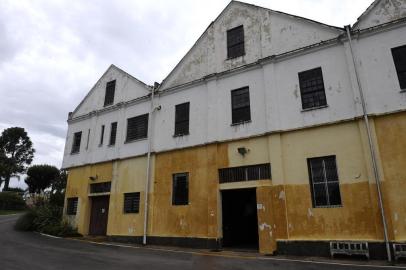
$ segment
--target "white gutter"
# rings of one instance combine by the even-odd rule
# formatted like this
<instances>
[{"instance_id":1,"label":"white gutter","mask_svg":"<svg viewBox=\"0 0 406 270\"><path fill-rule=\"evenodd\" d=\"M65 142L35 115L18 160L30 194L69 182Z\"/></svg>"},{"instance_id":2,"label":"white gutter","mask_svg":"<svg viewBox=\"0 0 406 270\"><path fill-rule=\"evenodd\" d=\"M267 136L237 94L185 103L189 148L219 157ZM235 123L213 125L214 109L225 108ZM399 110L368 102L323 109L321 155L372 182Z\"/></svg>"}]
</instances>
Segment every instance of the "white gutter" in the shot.
<instances>
[{"instance_id":1,"label":"white gutter","mask_svg":"<svg viewBox=\"0 0 406 270\"><path fill-rule=\"evenodd\" d=\"M143 245L147 244L147 235L148 213L148 200L149 186L151 175L151 159L152 141L153 133L152 135L153 127L153 119L152 114L153 114L155 110L154 105L154 95L156 88L157 90L157 85L155 84L152 90L151 96L150 111L149 115L148 116L148 145L147 160L146 179L145 186L144 207L144 223L143 228Z\"/></svg>"},{"instance_id":2,"label":"white gutter","mask_svg":"<svg viewBox=\"0 0 406 270\"><path fill-rule=\"evenodd\" d=\"M381 190L381 184L376 157L374 144L372 138L367 111L366 104L358 71L355 57L353 51L351 35L350 30L351 32L351 26L347 25L349 26L345 26L346 31L349 42L351 56L352 58L354 69L361 101L363 112L363 116L367 131L370 152L375 181L376 181L376 185L378 196L380 211L383 225L384 233L384 239L386 246L388 260L390 263L392 259L388 235L387 223L385 213L383 202L383 198Z\"/></svg>"}]
</instances>

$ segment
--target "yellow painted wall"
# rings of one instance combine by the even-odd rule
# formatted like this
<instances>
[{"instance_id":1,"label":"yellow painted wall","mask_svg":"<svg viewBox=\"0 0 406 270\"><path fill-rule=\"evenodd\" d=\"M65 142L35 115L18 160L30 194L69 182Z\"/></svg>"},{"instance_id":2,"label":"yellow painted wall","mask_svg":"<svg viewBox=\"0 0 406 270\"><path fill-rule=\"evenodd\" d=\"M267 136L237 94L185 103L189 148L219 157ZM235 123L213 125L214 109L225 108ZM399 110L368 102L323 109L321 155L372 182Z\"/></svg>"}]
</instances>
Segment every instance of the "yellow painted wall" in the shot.
<instances>
[{"instance_id":1,"label":"yellow painted wall","mask_svg":"<svg viewBox=\"0 0 406 270\"><path fill-rule=\"evenodd\" d=\"M213 145L163 153L156 155L154 190L153 203L154 210L151 219L150 229L153 236L186 237L215 238L220 237L219 204L218 168L228 167L227 154L227 147L221 146ZM174 173L184 173L189 172L189 205L180 206L178 205L172 205L172 177Z\"/></svg>"},{"instance_id":2,"label":"yellow painted wall","mask_svg":"<svg viewBox=\"0 0 406 270\"><path fill-rule=\"evenodd\" d=\"M382 180L383 198L385 202L385 208L389 226L390 238L396 241L406 241L406 152L406 113L393 114L386 116L378 117L374 119L376 133L383 171L381 171Z\"/></svg>"}]
</instances>

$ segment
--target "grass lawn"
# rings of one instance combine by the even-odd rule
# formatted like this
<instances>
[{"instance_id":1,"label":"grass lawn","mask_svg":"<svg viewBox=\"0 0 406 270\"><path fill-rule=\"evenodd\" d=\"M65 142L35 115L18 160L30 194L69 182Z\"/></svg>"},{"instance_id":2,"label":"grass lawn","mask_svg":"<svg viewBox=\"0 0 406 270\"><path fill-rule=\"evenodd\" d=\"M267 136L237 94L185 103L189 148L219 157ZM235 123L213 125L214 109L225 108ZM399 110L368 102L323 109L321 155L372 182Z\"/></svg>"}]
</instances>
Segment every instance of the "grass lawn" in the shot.
<instances>
[{"instance_id":1,"label":"grass lawn","mask_svg":"<svg viewBox=\"0 0 406 270\"><path fill-rule=\"evenodd\" d=\"M24 212L24 210L0 210L0 216L3 215L7 215L16 214Z\"/></svg>"}]
</instances>

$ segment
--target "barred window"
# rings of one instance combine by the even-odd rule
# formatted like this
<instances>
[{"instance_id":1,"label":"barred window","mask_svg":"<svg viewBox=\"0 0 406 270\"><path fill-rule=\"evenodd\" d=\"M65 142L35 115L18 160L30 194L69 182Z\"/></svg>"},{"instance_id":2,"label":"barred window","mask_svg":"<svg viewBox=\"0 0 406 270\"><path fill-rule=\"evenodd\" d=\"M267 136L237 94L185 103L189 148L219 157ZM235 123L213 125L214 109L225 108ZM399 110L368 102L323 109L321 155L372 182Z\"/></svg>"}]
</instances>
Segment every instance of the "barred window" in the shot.
<instances>
[{"instance_id":1,"label":"barred window","mask_svg":"<svg viewBox=\"0 0 406 270\"><path fill-rule=\"evenodd\" d=\"M110 146L115 145L116 141L117 126L117 122L113 122L112 124L111 122L110 135L110 139L109 144Z\"/></svg>"},{"instance_id":2,"label":"barred window","mask_svg":"<svg viewBox=\"0 0 406 270\"><path fill-rule=\"evenodd\" d=\"M402 89L406 89L406 45L401 47L393 48L392 50L392 54L396 69L399 82L401 90Z\"/></svg>"},{"instance_id":3,"label":"barred window","mask_svg":"<svg viewBox=\"0 0 406 270\"><path fill-rule=\"evenodd\" d=\"M90 193L105 193L110 192L111 188L111 182L100 182L102 183L98 183L90 184Z\"/></svg>"},{"instance_id":4,"label":"barred window","mask_svg":"<svg viewBox=\"0 0 406 270\"><path fill-rule=\"evenodd\" d=\"M252 120L251 119L250 106L249 87L243 87L245 88L238 89L231 91L232 113L232 124L236 124Z\"/></svg>"},{"instance_id":5,"label":"barred window","mask_svg":"<svg viewBox=\"0 0 406 270\"><path fill-rule=\"evenodd\" d=\"M114 99L115 91L116 80L112 80L114 81L107 82L106 87L105 98L104 102L104 106L112 105L114 103Z\"/></svg>"},{"instance_id":6,"label":"barred window","mask_svg":"<svg viewBox=\"0 0 406 270\"><path fill-rule=\"evenodd\" d=\"M187 103L179 104L175 106L175 134L173 135L178 136L185 135L189 134L189 116L190 104L188 101Z\"/></svg>"},{"instance_id":7,"label":"barred window","mask_svg":"<svg viewBox=\"0 0 406 270\"><path fill-rule=\"evenodd\" d=\"M138 116L127 119L127 133L126 140L127 142L139 139L147 138L148 132L148 114Z\"/></svg>"},{"instance_id":8,"label":"barred window","mask_svg":"<svg viewBox=\"0 0 406 270\"><path fill-rule=\"evenodd\" d=\"M268 162L267 164L262 164L249 166L245 166L219 169L219 179L220 183L226 183L246 181L251 181L260 180L271 179L271 166Z\"/></svg>"},{"instance_id":9,"label":"barred window","mask_svg":"<svg viewBox=\"0 0 406 270\"><path fill-rule=\"evenodd\" d=\"M235 58L241 56L245 54L244 41L244 30L243 25L236 27L227 31L227 48L228 58Z\"/></svg>"},{"instance_id":10,"label":"barred window","mask_svg":"<svg viewBox=\"0 0 406 270\"><path fill-rule=\"evenodd\" d=\"M78 198L76 197L72 198L67 198L67 211L66 209L67 215L76 215L77 211L78 203Z\"/></svg>"},{"instance_id":11,"label":"barred window","mask_svg":"<svg viewBox=\"0 0 406 270\"><path fill-rule=\"evenodd\" d=\"M313 207L334 207L341 206L341 199L339 183L338 174L336 164L336 156L328 156L326 157L311 158L307 159L309 172L311 189L312 193Z\"/></svg>"},{"instance_id":12,"label":"barred window","mask_svg":"<svg viewBox=\"0 0 406 270\"><path fill-rule=\"evenodd\" d=\"M300 88L302 103L302 108L304 109L315 108L327 105L327 102L325 92L323 77L322 73L322 69L320 68L321 67L299 73L299 80Z\"/></svg>"},{"instance_id":13,"label":"barred window","mask_svg":"<svg viewBox=\"0 0 406 270\"><path fill-rule=\"evenodd\" d=\"M79 153L80 149L81 140L82 132L81 130L80 132L78 132L74 133L74 135L72 147L71 152L72 154L77 153Z\"/></svg>"},{"instance_id":14,"label":"barred window","mask_svg":"<svg viewBox=\"0 0 406 270\"><path fill-rule=\"evenodd\" d=\"M187 205L189 201L189 184L188 173L181 173L177 174L173 174L173 182L172 201L172 205Z\"/></svg>"},{"instance_id":15,"label":"barred window","mask_svg":"<svg viewBox=\"0 0 406 270\"><path fill-rule=\"evenodd\" d=\"M125 193L124 196L124 213L139 213L140 199L140 192L135 192L133 193Z\"/></svg>"}]
</instances>

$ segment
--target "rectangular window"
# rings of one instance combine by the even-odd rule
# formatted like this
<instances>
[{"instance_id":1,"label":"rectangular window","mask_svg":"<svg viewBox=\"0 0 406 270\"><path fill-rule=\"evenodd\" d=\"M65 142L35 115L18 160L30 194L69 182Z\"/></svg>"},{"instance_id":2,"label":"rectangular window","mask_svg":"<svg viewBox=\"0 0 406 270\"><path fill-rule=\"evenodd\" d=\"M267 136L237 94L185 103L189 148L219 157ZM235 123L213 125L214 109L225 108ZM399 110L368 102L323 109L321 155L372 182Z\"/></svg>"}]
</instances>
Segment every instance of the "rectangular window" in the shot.
<instances>
[{"instance_id":1,"label":"rectangular window","mask_svg":"<svg viewBox=\"0 0 406 270\"><path fill-rule=\"evenodd\" d=\"M107 193L111 191L111 182L100 182L102 183L98 183L90 184L90 193Z\"/></svg>"},{"instance_id":2,"label":"rectangular window","mask_svg":"<svg viewBox=\"0 0 406 270\"><path fill-rule=\"evenodd\" d=\"M73 143L72 146L71 152L72 154L77 153L79 153L80 149L81 139L82 132L81 131L79 132L74 133Z\"/></svg>"},{"instance_id":3,"label":"rectangular window","mask_svg":"<svg viewBox=\"0 0 406 270\"><path fill-rule=\"evenodd\" d=\"M328 156L326 157L311 158L307 159L309 172L313 203L313 207L334 207L341 206L341 199L339 183L338 174L336 164L336 156Z\"/></svg>"},{"instance_id":4,"label":"rectangular window","mask_svg":"<svg viewBox=\"0 0 406 270\"><path fill-rule=\"evenodd\" d=\"M127 119L127 131L126 140L127 142L139 139L147 138L148 132L148 114L138 116Z\"/></svg>"},{"instance_id":5,"label":"rectangular window","mask_svg":"<svg viewBox=\"0 0 406 270\"><path fill-rule=\"evenodd\" d=\"M400 86L401 89L406 89L406 45L401 47L393 48L392 50L392 54L394 61Z\"/></svg>"},{"instance_id":6,"label":"rectangular window","mask_svg":"<svg viewBox=\"0 0 406 270\"><path fill-rule=\"evenodd\" d=\"M219 179L220 183L229 183L234 182L249 181L262 180L271 179L271 167L269 163L265 164L261 164L257 165L247 166L228 168L219 169Z\"/></svg>"},{"instance_id":7,"label":"rectangular window","mask_svg":"<svg viewBox=\"0 0 406 270\"><path fill-rule=\"evenodd\" d=\"M105 98L104 102L104 106L112 105L114 102L115 88L116 84L116 80L112 80L114 81L107 82L106 87Z\"/></svg>"},{"instance_id":8,"label":"rectangular window","mask_svg":"<svg viewBox=\"0 0 406 270\"><path fill-rule=\"evenodd\" d=\"M245 55L244 40L244 30L243 25L236 27L227 31L227 48L228 58L234 58Z\"/></svg>"},{"instance_id":9,"label":"rectangular window","mask_svg":"<svg viewBox=\"0 0 406 270\"><path fill-rule=\"evenodd\" d=\"M187 205L189 201L189 194L188 173L181 173L177 174L173 174L173 182L172 201L172 205Z\"/></svg>"},{"instance_id":10,"label":"rectangular window","mask_svg":"<svg viewBox=\"0 0 406 270\"><path fill-rule=\"evenodd\" d=\"M133 193L125 193L124 196L124 213L139 213L140 197L140 192L135 192Z\"/></svg>"},{"instance_id":11,"label":"rectangular window","mask_svg":"<svg viewBox=\"0 0 406 270\"><path fill-rule=\"evenodd\" d=\"M232 114L232 124L236 124L249 121L251 120L250 107L249 87L245 87L243 88L231 91Z\"/></svg>"},{"instance_id":12,"label":"rectangular window","mask_svg":"<svg viewBox=\"0 0 406 270\"><path fill-rule=\"evenodd\" d=\"M102 125L101 128L100 142L99 146L102 146L103 145L104 137L105 125Z\"/></svg>"},{"instance_id":13,"label":"rectangular window","mask_svg":"<svg viewBox=\"0 0 406 270\"><path fill-rule=\"evenodd\" d=\"M327 105L327 102L325 92L323 77L322 73L322 69L320 67L314 69L298 73L299 78L299 82L302 102L302 108L305 109L315 108L325 106Z\"/></svg>"},{"instance_id":14,"label":"rectangular window","mask_svg":"<svg viewBox=\"0 0 406 270\"><path fill-rule=\"evenodd\" d=\"M190 104L188 101L187 103L179 104L175 106L175 134L173 135L178 136L185 135L189 134L189 118Z\"/></svg>"},{"instance_id":15,"label":"rectangular window","mask_svg":"<svg viewBox=\"0 0 406 270\"><path fill-rule=\"evenodd\" d=\"M110 139L109 144L110 146L115 145L116 141L117 126L117 122L112 122L114 123L111 123L110 135Z\"/></svg>"},{"instance_id":16,"label":"rectangular window","mask_svg":"<svg viewBox=\"0 0 406 270\"><path fill-rule=\"evenodd\" d=\"M76 215L77 211L78 203L78 198L76 197L74 198L67 198L67 215Z\"/></svg>"}]
</instances>

